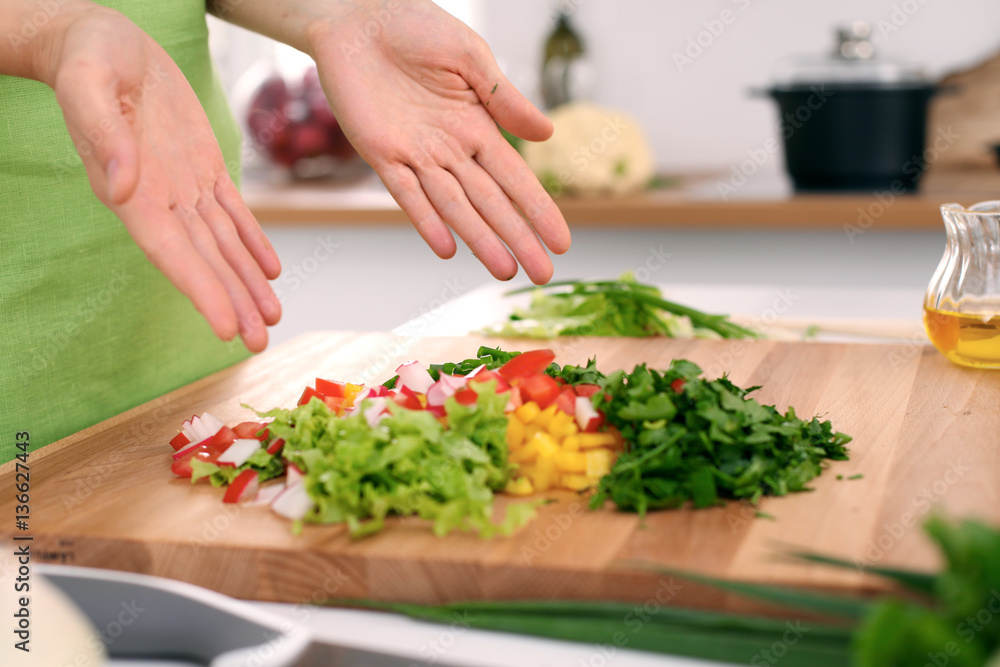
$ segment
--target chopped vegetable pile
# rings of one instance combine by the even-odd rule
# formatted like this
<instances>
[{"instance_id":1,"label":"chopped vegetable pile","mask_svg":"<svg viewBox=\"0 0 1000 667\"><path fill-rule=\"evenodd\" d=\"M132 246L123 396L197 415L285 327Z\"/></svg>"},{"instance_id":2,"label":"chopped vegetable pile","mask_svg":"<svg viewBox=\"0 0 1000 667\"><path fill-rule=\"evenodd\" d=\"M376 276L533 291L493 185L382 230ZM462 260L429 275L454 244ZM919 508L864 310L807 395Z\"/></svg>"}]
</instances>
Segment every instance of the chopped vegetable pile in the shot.
<instances>
[{"instance_id":1,"label":"chopped vegetable pile","mask_svg":"<svg viewBox=\"0 0 1000 667\"><path fill-rule=\"evenodd\" d=\"M644 513L649 509L679 507L690 499L696 508L717 505L720 498L746 499L755 504L761 497L806 490L807 483L821 473L824 459L847 460L846 445L852 438L833 430L830 421L800 420L792 407L785 414L745 396L755 388L743 390L724 378L709 381L700 377L701 369L687 360L675 360L664 373L638 365L630 374L620 370L601 381L602 396L596 404L605 413L608 424L620 430L629 447L602 481L592 502L595 507L609 498L621 509Z\"/></svg>"},{"instance_id":2,"label":"chopped vegetable pile","mask_svg":"<svg viewBox=\"0 0 1000 667\"><path fill-rule=\"evenodd\" d=\"M230 428L208 413L190 418L173 440L173 473L196 482L207 477L214 486L227 486L223 501L269 503L275 512L296 522L345 523L355 538L380 531L388 515L416 516L431 522L438 536L454 530L474 531L484 537L508 535L532 518L537 501L509 503L504 517L494 524L493 503L496 491L522 497L551 490L596 491L590 506L597 508L609 499L621 510L644 513L650 509L716 505L728 498L757 502L762 496L800 491L821 472L824 459L846 459L848 436L833 431L829 422L799 420L791 407L784 415L772 406L762 406L725 378L706 381L693 363L677 359L663 373L641 365L605 376L591 359L586 366L557 366L553 351L507 352L483 346L475 358L424 367L416 362L403 363L390 381L371 387L319 378L303 391L296 408L257 413L264 421L247 421ZM262 484L284 474L284 483Z\"/></svg>"},{"instance_id":3,"label":"chopped vegetable pile","mask_svg":"<svg viewBox=\"0 0 1000 667\"><path fill-rule=\"evenodd\" d=\"M508 295L533 291L532 301L528 309L515 309L508 322L488 328L482 333L499 336L541 338L576 335L648 337L659 336L678 338L755 338L758 334L731 321L724 315L713 315L664 299L658 287L637 282L628 272L616 281L574 281L554 282L542 287L533 286L510 291Z\"/></svg>"}]
</instances>

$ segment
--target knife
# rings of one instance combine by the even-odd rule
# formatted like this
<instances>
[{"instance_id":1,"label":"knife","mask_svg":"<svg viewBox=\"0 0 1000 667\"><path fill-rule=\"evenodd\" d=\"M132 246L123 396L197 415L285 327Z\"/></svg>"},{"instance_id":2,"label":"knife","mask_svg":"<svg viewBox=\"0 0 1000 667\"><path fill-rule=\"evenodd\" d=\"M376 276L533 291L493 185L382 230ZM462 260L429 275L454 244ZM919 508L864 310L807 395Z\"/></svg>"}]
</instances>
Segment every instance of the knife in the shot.
<instances>
[{"instance_id":1,"label":"knife","mask_svg":"<svg viewBox=\"0 0 1000 667\"><path fill-rule=\"evenodd\" d=\"M191 584L154 576L86 567L45 564L35 566L35 570L61 591L83 612L102 638L111 660L183 660L216 667L430 667L430 663L404 656L315 641L307 629L295 625L289 620L223 595ZM436 660L434 664L447 667L448 663Z\"/></svg>"}]
</instances>

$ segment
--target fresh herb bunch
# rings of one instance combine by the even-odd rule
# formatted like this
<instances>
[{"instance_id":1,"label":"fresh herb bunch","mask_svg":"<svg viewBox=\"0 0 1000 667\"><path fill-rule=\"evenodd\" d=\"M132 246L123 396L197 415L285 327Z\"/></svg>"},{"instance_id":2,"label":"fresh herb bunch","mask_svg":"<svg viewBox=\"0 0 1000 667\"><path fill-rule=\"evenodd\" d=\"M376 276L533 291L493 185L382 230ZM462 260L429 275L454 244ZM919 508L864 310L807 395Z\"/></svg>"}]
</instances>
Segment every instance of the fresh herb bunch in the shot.
<instances>
[{"instance_id":1,"label":"fresh herb bunch","mask_svg":"<svg viewBox=\"0 0 1000 667\"><path fill-rule=\"evenodd\" d=\"M573 335L648 337L652 336L691 337L757 338L757 333L734 323L724 315L713 315L664 299L658 287L637 282L630 272L615 281L566 281L550 283L542 287L533 286L509 291L507 296L535 291L531 305L527 310L516 309L507 323L488 329L486 334L544 338Z\"/></svg>"},{"instance_id":2,"label":"fresh herb bunch","mask_svg":"<svg viewBox=\"0 0 1000 667\"><path fill-rule=\"evenodd\" d=\"M504 413L507 397L496 393L494 381L474 385L478 402L464 406L451 397L445 402L448 429L429 412L401 408L388 402L389 413L374 427L364 417L365 403L352 415L340 417L317 398L292 410L274 409L259 416L274 418L267 428L275 436L285 439L284 456L304 472L306 489L316 506L305 518L306 522L325 523L346 522L353 537L365 536L381 530L388 515L414 515L433 521L434 533L440 536L455 530L474 530L484 537L510 534L533 516L535 503L510 504L502 523L492 524L493 492L503 489L510 477L506 440L507 419Z\"/></svg>"},{"instance_id":3,"label":"fresh herb bunch","mask_svg":"<svg viewBox=\"0 0 1000 667\"><path fill-rule=\"evenodd\" d=\"M824 459L846 460L849 436L834 431L829 421L799 419L791 407L784 415L773 406L763 405L745 395L758 388L741 389L724 377L712 381L700 378L701 368L687 360L674 360L666 371L661 372L638 364L630 374L620 370L599 382L602 390L594 396L594 405L605 412L607 423L621 430L627 447L600 483L591 505L598 508L608 498L620 509L644 514L647 510L678 507L689 501L699 508L718 504L720 499L745 499L756 504L762 496L807 490L806 484L821 473Z\"/></svg>"}]
</instances>

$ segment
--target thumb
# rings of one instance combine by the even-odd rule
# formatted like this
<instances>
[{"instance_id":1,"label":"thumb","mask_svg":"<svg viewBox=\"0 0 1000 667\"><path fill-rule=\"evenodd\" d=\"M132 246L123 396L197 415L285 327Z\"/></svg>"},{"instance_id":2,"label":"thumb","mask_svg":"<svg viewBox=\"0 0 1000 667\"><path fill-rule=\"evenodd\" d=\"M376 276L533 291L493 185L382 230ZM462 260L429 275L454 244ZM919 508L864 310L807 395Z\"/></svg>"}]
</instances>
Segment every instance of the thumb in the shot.
<instances>
[{"instance_id":1,"label":"thumb","mask_svg":"<svg viewBox=\"0 0 1000 667\"><path fill-rule=\"evenodd\" d=\"M133 108L127 117L123 111L123 103L118 95L119 81L112 71L97 75L91 70L87 76L62 77L57 95L70 135L85 165L92 188L99 199L110 205L124 203L132 196L138 183L138 167L136 130L129 120L137 112Z\"/></svg>"},{"instance_id":2,"label":"thumb","mask_svg":"<svg viewBox=\"0 0 1000 667\"><path fill-rule=\"evenodd\" d=\"M476 92L486 109L497 123L509 132L523 139L531 141L544 141L552 135L553 129L551 121L519 91L511 83L501 71L488 47L483 43L472 49L464 77Z\"/></svg>"}]
</instances>

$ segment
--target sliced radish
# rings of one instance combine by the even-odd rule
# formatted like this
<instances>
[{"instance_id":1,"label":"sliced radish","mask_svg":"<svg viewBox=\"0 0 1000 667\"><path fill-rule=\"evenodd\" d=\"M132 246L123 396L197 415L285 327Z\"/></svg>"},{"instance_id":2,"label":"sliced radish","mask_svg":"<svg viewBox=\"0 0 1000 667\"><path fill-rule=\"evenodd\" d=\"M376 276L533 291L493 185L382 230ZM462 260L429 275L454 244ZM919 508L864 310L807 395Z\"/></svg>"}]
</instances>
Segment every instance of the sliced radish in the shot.
<instances>
[{"instance_id":1,"label":"sliced radish","mask_svg":"<svg viewBox=\"0 0 1000 667\"><path fill-rule=\"evenodd\" d=\"M399 389L401 385L406 386L418 393L426 393L434 383L433 379L430 375L426 368L416 361L410 361L399 366L396 371L399 377L396 388Z\"/></svg>"},{"instance_id":2,"label":"sliced radish","mask_svg":"<svg viewBox=\"0 0 1000 667\"><path fill-rule=\"evenodd\" d=\"M219 431L224 426L223 422L214 416L207 412L202 414L200 419L202 428L208 433L207 437Z\"/></svg>"},{"instance_id":3,"label":"sliced radish","mask_svg":"<svg viewBox=\"0 0 1000 667\"><path fill-rule=\"evenodd\" d=\"M463 376L456 376L441 374L439 380L432 385L426 392L428 406L443 406L447 398L454 395L457 390L466 385L466 378Z\"/></svg>"},{"instance_id":4,"label":"sliced radish","mask_svg":"<svg viewBox=\"0 0 1000 667\"><path fill-rule=\"evenodd\" d=\"M254 499L258 493L259 489L259 475L256 470L248 469L241 472L228 487L223 498L223 503L239 503L248 501Z\"/></svg>"},{"instance_id":5,"label":"sliced radish","mask_svg":"<svg viewBox=\"0 0 1000 667\"><path fill-rule=\"evenodd\" d=\"M234 467L238 467L244 464L260 447L260 442L255 439L236 439L217 459L218 465L230 465Z\"/></svg>"},{"instance_id":6,"label":"sliced radish","mask_svg":"<svg viewBox=\"0 0 1000 667\"><path fill-rule=\"evenodd\" d=\"M248 500L245 504L247 506L257 506L270 505L275 499L279 495L286 489L282 484L270 484L265 486L260 487L256 495L252 500Z\"/></svg>"},{"instance_id":7,"label":"sliced radish","mask_svg":"<svg viewBox=\"0 0 1000 667\"><path fill-rule=\"evenodd\" d=\"M285 486L290 487L295 485L301 483L305 473L295 464L289 463L286 469L286 479Z\"/></svg>"},{"instance_id":8,"label":"sliced radish","mask_svg":"<svg viewBox=\"0 0 1000 667\"><path fill-rule=\"evenodd\" d=\"M505 408L505 412L512 412L523 404L523 398L520 391L509 391L509 398Z\"/></svg>"},{"instance_id":9,"label":"sliced radish","mask_svg":"<svg viewBox=\"0 0 1000 667\"><path fill-rule=\"evenodd\" d=\"M228 426L222 426L218 431L206 438L199 440L193 441L189 444L174 452L173 459L178 460L186 455L196 447L203 446L222 452L236 440L235 433Z\"/></svg>"},{"instance_id":10,"label":"sliced radish","mask_svg":"<svg viewBox=\"0 0 1000 667\"><path fill-rule=\"evenodd\" d=\"M299 483L293 486L285 488L271 503L271 508L275 513L292 520L300 520L313 506L313 502L307 491L304 483Z\"/></svg>"},{"instance_id":11,"label":"sliced radish","mask_svg":"<svg viewBox=\"0 0 1000 667\"><path fill-rule=\"evenodd\" d=\"M276 438L268 445L266 450L269 454L274 455L278 454L283 448L285 444L284 440L280 438Z\"/></svg>"},{"instance_id":12,"label":"sliced radish","mask_svg":"<svg viewBox=\"0 0 1000 667\"><path fill-rule=\"evenodd\" d=\"M575 417L580 430L586 432L590 432L596 429L601 420L601 415L593 405L590 398L579 396L576 398L575 411Z\"/></svg>"},{"instance_id":13,"label":"sliced radish","mask_svg":"<svg viewBox=\"0 0 1000 667\"><path fill-rule=\"evenodd\" d=\"M486 364L481 364L483 365L478 366L472 371L465 376L468 380L476 377L481 373L487 371Z\"/></svg>"},{"instance_id":14,"label":"sliced radish","mask_svg":"<svg viewBox=\"0 0 1000 667\"><path fill-rule=\"evenodd\" d=\"M379 398L370 399L369 404L364 410L363 414L369 425L373 427L378 424L386 410L386 403L388 399L379 397Z\"/></svg>"}]
</instances>

